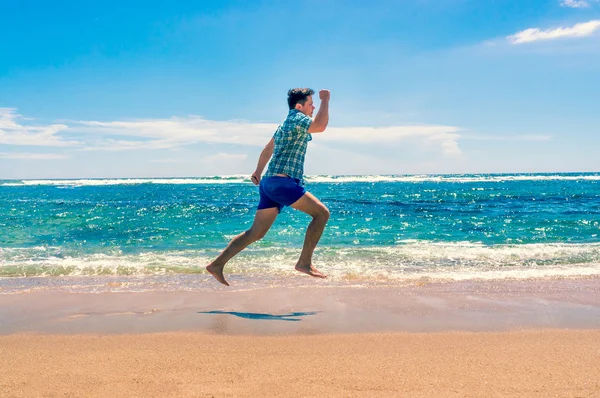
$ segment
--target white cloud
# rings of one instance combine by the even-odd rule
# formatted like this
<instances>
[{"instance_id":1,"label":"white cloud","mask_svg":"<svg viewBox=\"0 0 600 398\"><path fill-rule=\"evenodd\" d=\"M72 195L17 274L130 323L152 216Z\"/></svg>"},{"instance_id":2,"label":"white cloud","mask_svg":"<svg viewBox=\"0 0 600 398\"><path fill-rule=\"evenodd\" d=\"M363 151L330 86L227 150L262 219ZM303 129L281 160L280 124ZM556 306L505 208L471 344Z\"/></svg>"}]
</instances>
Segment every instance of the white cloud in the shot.
<instances>
[{"instance_id":1,"label":"white cloud","mask_svg":"<svg viewBox=\"0 0 600 398\"><path fill-rule=\"evenodd\" d=\"M218 154L211 156L202 159L203 162L216 162L214 163L223 162L239 162L244 160L248 158L246 154L234 154L222 153L218 153Z\"/></svg>"},{"instance_id":2,"label":"white cloud","mask_svg":"<svg viewBox=\"0 0 600 398\"><path fill-rule=\"evenodd\" d=\"M507 37L508 41L513 44L518 44L529 43L542 40L553 40L563 38L583 37L592 35L596 30L600 29L600 20L593 20L591 21L577 24L572 27L561 27L553 29L541 30L538 28L530 28Z\"/></svg>"},{"instance_id":3,"label":"white cloud","mask_svg":"<svg viewBox=\"0 0 600 398\"><path fill-rule=\"evenodd\" d=\"M171 159L167 158L165 159L160 159L152 160L151 163L170 164L176 164L189 163L189 161L188 160L178 159Z\"/></svg>"},{"instance_id":4,"label":"white cloud","mask_svg":"<svg viewBox=\"0 0 600 398\"><path fill-rule=\"evenodd\" d=\"M305 166L305 174L310 175L320 175L327 174L331 175L352 174L387 174L402 173L407 170L407 165L403 160L396 157L381 156L367 152L352 152L334 147L312 145L307 154L307 162Z\"/></svg>"},{"instance_id":5,"label":"white cloud","mask_svg":"<svg viewBox=\"0 0 600 398\"><path fill-rule=\"evenodd\" d=\"M187 118L180 118L145 120L126 122L117 121L113 122L81 121L77 122L83 128L78 130L113 137L133 137L137 140L118 140L110 138L104 139L87 146L84 150L100 150L111 151L149 149L164 149L199 143L213 143L255 146L264 146L277 128L277 124L267 123L253 123L242 121L210 121L197 116L192 116ZM449 155L457 155L461 154L457 141L460 136L456 132L460 129L452 126L430 125L411 125L413 126L367 127L349 127L341 128L329 127L325 133L318 135L318 140L351 143L371 143L384 145L407 140L417 140L427 145L439 146L443 153Z\"/></svg>"},{"instance_id":6,"label":"white cloud","mask_svg":"<svg viewBox=\"0 0 600 398\"><path fill-rule=\"evenodd\" d=\"M278 126L270 123L250 123L242 121L215 121L207 120L197 116L191 116L187 118L155 119L151 120L102 122L92 121L80 121L76 123L83 127L77 129L80 131L109 136L134 137L142 139L138 141L127 141L110 139L96 142L93 146L85 148L89 150L119 150L142 149L161 149L178 147L202 142L209 143L219 143L249 145L255 146L264 145Z\"/></svg>"},{"instance_id":7,"label":"white cloud","mask_svg":"<svg viewBox=\"0 0 600 398\"><path fill-rule=\"evenodd\" d=\"M584 0L564 0L560 3L562 7L575 8L585 8L589 7L589 5L588 1Z\"/></svg>"},{"instance_id":8,"label":"white cloud","mask_svg":"<svg viewBox=\"0 0 600 398\"><path fill-rule=\"evenodd\" d=\"M553 136L549 135L536 135L530 134L528 135L513 135L503 136L481 135L462 135L461 139L465 140L488 141L549 141L553 139Z\"/></svg>"},{"instance_id":9,"label":"white cloud","mask_svg":"<svg viewBox=\"0 0 600 398\"><path fill-rule=\"evenodd\" d=\"M3 108L0 112L0 144L51 146L80 146L82 151L114 151L159 150L178 148L199 143L226 144L262 147L269 141L278 125L274 123L253 123L245 121L212 121L196 116L128 121L68 121L63 124L57 124L42 126L26 126L18 123L25 119L13 109ZM432 147L448 156L459 156L463 153L458 146L459 129L453 126L433 125L408 125L404 126L374 127L329 127L325 133L317 135L315 142L339 142L350 145L354 144L393 145L399 142L411 145ZM237 162L245 160L245 155L220 153L204 161L213 162ZM68 141L59 135L66 130L77 133L85 142Z\"/></svg>"},{"instance_id":10,"label":"white cloud","mask_svg":"<svg viewBox=\"0 0 600 398\"><path fill-rule=\"evenodd\" d=\"M460 137L457 127L436 125L414 125L410 126L368 127L328 128L324 134L319 134L318 141L332 141L352 143L371 143L387 145L397 142L409 140L413 141L416 140L420 143L431 146L439 146L441 150L445 155L452 156L457 156L462 154L457 142Z\"/></svg>"},{"instance_id":11,"label":"white cloud","mask_svg":"<svg viewBox=\"0 0 600 398\"><path fill-rule=\"evenodd\" d=\"M0 144L10 145L33 146L75 146L80 144L80 142L64 140L56 134L66 130L70 127L63 124L39 125L26 125L20 124L20 121L29 120L16 113L16 110L12 108L0 108Z\"/></svg>"},{"instance_id":12,"label":"white cloud","mask_svg":"<svg viewBox=\"0 0 600 398\"><path fill-rule=\"evenodd\" d=\"M94 143L88 143L92 146L87 146L81 149L84 151L120 151L141 150L145 150L168 149L177 146L172 143L161 140L145 141L137 140L139 141L117 140L113 139L109 139L98 141ZM177 145L183 145L182 143Z\"/></svg>"},{"instance_id":13,"label":"white cloud","mask_svg":"<svg viewBox=\"0 0 600 398\"><path fill-rule=\"evenodd\" d=\"M2 152L0 154L0 158L7 159L30 160L54 160L67 159L68 157L63 155L55 154L26 153L10 153Z\"/></svg>"}]
</instances>

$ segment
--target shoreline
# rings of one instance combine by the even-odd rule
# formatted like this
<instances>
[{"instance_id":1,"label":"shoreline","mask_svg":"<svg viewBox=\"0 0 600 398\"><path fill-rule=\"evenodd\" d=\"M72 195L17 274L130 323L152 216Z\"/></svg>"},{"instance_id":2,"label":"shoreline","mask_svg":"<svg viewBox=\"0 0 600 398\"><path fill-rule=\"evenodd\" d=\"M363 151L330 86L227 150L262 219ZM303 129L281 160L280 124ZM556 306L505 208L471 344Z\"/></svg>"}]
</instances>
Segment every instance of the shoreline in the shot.
<instances>
[{"instance_id":1,"label":"shoreline","mask_svg":"<svg viewBox=\"0 0 600 398\"><path fill-rule=\"evenodd\" d=\"M187 332L202 332L227 335L253 335L357 333L430 332L464 331L469 332L497 332L530 329L600 329L600 278L579 279L523 280L514 281L429 283L420 285L353 287L330 286L320 283L307 287L255 286L246 290L229 290L226 286L213 291L169 291L74 293L55 291L35 291L28 293L0 294L0 336L21 333L61 334L109 334Z\"/></svg>"}]
</instances>

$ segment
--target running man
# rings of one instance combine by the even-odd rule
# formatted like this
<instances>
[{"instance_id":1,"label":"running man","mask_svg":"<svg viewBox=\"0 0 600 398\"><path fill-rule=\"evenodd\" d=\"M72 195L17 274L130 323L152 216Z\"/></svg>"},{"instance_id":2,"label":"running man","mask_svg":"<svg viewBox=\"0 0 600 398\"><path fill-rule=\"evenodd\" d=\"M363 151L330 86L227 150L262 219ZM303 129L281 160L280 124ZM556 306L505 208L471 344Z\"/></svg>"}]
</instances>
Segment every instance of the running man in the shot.
<instances>
[{"instance_id":1,"label":"running man","mask_svg":"<svg viewBox=\"0 0 600 398\"><path fill-rule=\"evenodd\" d=\"M207 271L223 284L230 286L223 274L224 267L229 260L249 245L263 238L284 206L290 206L311 216L312 220L307 229L303 247L299 260L295 266L296 270L314 277L323 278L327 277L312 265L313 252L321 236L330 215L328 208L313 195L305 190L303 176L305 155L308 143L312 138L311 134L324 132L329 122L329 106L330 94L329 90L320 90L319 95L321 102L316 118L311 119L315 108L312 97L314 90L307 88L295 88L288 91L289 112L286 119L277 129L273 137L261 152L256 169L250 178L255 185L259 185L260 199L252 227L234 238L217 258L206 267ZM269 167L265 176L261 179L262 172L270 159Z\"/></svg>"}]
</instances>

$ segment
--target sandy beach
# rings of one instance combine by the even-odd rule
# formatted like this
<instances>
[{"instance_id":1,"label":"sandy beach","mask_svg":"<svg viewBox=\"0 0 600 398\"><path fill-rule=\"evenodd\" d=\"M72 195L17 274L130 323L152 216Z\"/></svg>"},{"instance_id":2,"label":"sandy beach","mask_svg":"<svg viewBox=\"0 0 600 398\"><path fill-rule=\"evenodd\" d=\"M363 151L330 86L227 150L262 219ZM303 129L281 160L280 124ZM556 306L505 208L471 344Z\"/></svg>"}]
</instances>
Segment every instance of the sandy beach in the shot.
<instances>
[{"instance_id":1,"label":"sandy beach","mask_svg":"<svg viewBox=\"0 0 600 398\"><path fill-rule=\"evenodd\" d=\"M130 292L76 293L40 291L0 295L0 395L8 397L103 396L165 397L244 396L386 396L436 397L445 396L577 397L600 396L600 282L596 279L567 280L474 282L371 288L331 288L265 289L209 292Z\"/></svg>"},{"instance_id":2,"label":"sandy beach","mask_svg":"<svg viewBox=\"0 0 600 398\"><path fill-rule=\"evenodd\" d=\"M202 333L178 333L99 336L81 335L14 335L0 337L0 389L2 396L13 397L54 396L208 397L321 396L342 397L356 396L467 397L493 396L504 397L590 397L600 395L600 331L545 330L495 333L451 333L338 334L307 336L227 336Z\"/></svg>"}]
</instances>

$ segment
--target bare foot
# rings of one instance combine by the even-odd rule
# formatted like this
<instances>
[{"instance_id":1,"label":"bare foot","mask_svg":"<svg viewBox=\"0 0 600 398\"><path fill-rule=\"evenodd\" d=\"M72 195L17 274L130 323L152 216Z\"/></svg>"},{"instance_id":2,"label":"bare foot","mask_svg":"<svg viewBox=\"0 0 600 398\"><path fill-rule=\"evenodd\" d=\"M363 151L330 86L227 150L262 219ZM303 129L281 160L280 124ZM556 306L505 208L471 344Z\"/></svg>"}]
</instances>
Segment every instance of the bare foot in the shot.
<instances>
[{"instance_id":1,"label":"bare foot","mask_svg":"<svg viewBox=\"0 0 600 398\"><path fill-rule=\"evenodd\" d=\"M226 281L224 277L223 272L224 265L217 265L211 264L207 266L206 265L206 270L216 279L221 283L225 285L230 286L228 282Z\"/></svg>"},{"instance_id":2,"label":"bare foot","mask_svg":"<svg viewBox=\"0 0 600 398\"><path fill-rule=\"evenodd\" d=\"M311 276L321 278L326 278L327 276L315 268L312 264L308 265L303 265L297 264L295 267L296 270L300 272L305 273Z\"/></svg>"}]
</instances>

